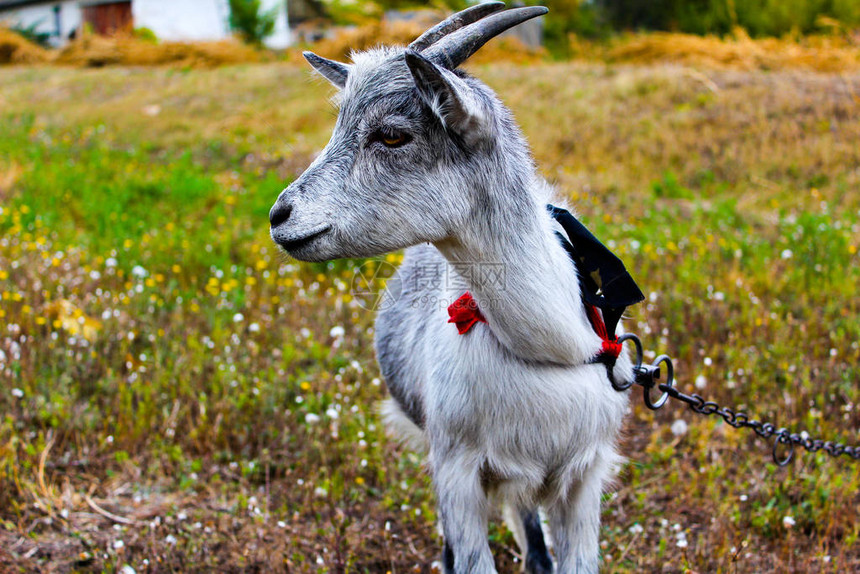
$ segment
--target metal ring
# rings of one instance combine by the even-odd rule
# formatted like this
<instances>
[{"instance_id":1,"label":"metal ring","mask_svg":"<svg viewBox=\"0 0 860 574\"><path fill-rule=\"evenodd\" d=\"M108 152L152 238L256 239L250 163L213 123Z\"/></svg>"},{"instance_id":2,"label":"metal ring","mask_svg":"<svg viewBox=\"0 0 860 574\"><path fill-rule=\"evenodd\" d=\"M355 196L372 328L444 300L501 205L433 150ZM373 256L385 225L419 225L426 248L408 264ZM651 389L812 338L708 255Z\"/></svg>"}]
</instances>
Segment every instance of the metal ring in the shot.
<instances>
[{"instance_id":1,"label":"metal ring","mask_svg":"<svg viewBox=\"0 0 860 574\"><path fill-rule=\"evenodd\" d=\"M791 441L790 437L784 434L785 429L781 429L777 433L777 438L774 442L772 453L774 462L780 467L784 467L788 465L793 458L794 452L794 443ZM788 448L785 457L781 459L778 453L778 448L780 444L787 444Z\"/></svg>"},{"instance_id":2,"label":"metal ring","mask_svg":"<svg viewBox=\"0 0 860 574\"><path fill-rule=\"evenodd\" d=\"M674 387L674 372L672 360L668 355L660 355L652 365L658 366L662 363L666 363L666 382L660 385L660 387L665 386L672 388ZM651 387L643 387L643 397L647 407L652 410L656 410L662 407L667 401L670 395L669 391L663 391L663 393L656 402L652 401L650 393Z\"/></svg>"},{"instance_id":3,"label":"metal ring","mask_svg":"<svg viewBox=\"0 0 860 574\"><path fill-rule=\"evenodd\" d=\"M633 377L628 381L624 383L618 383L614 377L613 368L607 367L607 374L612 387L617 391L626 391L635 384L636 380L635 374L641 366L643 358L643 350L641 342L635 334L627 333L617 338L617 343L622 345L627 341L633 341L636 348L636 363L633 367Z\"/></svg>"},{"instance_id":4,"label":"metal ring","mask_svg":"<svg viewBox=\"0 0 860 574\"><path fill-rule=\"evenodd\" d=\"M634 364L634 369L638 368L642 366L644 353L642 344L638 336L632 333L626 333L617 338L617 343L622 345L627 341L633 341L636 351L636 360Z\"/></svg>"},{"instance_id":5,"label":"metal ring","mask_svg":"<svg viewBox=\"0 0 860 574\"><path fill-rule=\"evenodd\" d=\"M619 392L627 390L634 385L636 381L635 376L628 381L624 383L618 383L615 378L613 368L607 366L607 375L611 385L614 390Z\"/></svg>"}]
</instances>

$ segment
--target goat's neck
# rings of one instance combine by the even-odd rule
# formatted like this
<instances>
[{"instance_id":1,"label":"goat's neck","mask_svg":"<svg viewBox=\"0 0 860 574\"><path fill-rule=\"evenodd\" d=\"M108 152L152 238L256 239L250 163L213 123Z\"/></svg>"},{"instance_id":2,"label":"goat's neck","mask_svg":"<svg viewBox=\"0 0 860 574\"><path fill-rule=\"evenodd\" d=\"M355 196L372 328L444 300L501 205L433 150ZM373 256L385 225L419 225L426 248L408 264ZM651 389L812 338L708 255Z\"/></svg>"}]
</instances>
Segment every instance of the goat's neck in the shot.
<instances>
[{"instance_id":1,"label":"goat's neck","mask_svg":"<svg viewBox=\"0 0 860 574\"><path fill-rule=\"evenodd\" d=\"M519 193L508 193L492 199L451 238L436 245L449 262L471 272L461 273L494 334L505 347L524 360L570 365L584 363L594 356L600 345L599 339L591 328L581 303L579 285L575 268L553 231L553 223L545 208L528 189ZM493 272L496 266L502 267L503 277Z\"/></svg>"}]
</instances>

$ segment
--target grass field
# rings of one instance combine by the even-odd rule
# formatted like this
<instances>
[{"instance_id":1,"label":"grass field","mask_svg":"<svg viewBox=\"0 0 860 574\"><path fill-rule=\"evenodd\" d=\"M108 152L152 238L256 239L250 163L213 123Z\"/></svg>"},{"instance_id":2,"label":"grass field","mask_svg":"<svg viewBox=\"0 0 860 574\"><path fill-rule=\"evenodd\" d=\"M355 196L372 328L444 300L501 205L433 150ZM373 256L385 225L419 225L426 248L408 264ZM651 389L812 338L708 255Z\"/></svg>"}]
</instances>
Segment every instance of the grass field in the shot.
<instances>
[{"instance_id":1,"label":"grass field","mask_svg":"<svg viewBox=\"0 0 860 574\"><path fill-rule=\"evenodd\" d=\"M329 89L292 64L266 64L208 70L0 68L0 571L155 571L428 572L439 551L432 492L420 460L386 437L372 405L384 396L372 350L372 316L351 293L356 260L309 266L287 260L269 240L267 212L277 195L325 143L335 118ZM627 322L649 349L674 356L680 386L787 427L854 444L860 442L860 75L577 64L473 67L516 112L545 175L576 205L584 222L622 257L648 297ZM860 464L801 452L786 470L770 462L770 443L673 405L652 414L635 394L622 451L629 457L614 492L606 497L602 537L606 572L847 572L860 570ZM500 572L517 572L517 549L505 527L494 523L489 532Z\"/></svg>"}]
</instances>

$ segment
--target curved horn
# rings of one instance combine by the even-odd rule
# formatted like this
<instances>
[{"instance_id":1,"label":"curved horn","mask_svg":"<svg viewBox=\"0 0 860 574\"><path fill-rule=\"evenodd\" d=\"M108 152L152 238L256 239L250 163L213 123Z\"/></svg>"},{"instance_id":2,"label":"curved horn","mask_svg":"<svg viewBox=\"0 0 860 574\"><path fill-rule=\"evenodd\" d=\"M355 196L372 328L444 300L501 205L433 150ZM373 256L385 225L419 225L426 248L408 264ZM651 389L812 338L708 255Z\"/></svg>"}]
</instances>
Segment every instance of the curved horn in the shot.
<instances>
[{"instance_id":1,"label":"curved horn","mask_svg":"<svg viewBox=\"0 0 860 574\"><path fill-rule=\"evenodd\" d=\"M409 45L409 49L420 52L436 42L441 38L450 33L485 17L504 8L505 4L502 2L488 2L476 5L454 14L426 31Z\"/></svg>"},{"instance_id":2,"label":"curved horn","mask_svg":"<svg viewBox=\"0 0 860 574\"><path fill-rule=\"evenodd\" d=\"M532 18L544 15L549 11L546 7L538 6L511 9L494 14L458 30L444 37L424 51L423 55L435 63L448 69L453 70L467 59L491 39L508 29Z\"/></svg>"}]
</instances>

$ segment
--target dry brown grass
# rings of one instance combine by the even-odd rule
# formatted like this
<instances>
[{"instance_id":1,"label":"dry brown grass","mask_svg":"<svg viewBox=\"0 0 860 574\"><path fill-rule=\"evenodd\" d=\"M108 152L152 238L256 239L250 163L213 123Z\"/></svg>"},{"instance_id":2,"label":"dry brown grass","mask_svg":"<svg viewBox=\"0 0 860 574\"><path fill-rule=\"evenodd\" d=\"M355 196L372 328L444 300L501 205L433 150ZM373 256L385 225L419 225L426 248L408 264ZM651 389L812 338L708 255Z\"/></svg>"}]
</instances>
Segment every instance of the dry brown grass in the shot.
<instances>
[{"instance_id":1,"label":"dry brown grass","mask_svg":"<svg viewBox=\"0 0 860 574\"><path fill-rule=\"evenodd\" d=\"M12 192L13 187L20 177L23 172L23 169L19 163L12 163L9 165L0 164L0 200L5 199Z\"/></svg>"},{"instance_id":2,"label":"dry brown grass","mask_svg":"<svg viewBox=\"0 0 860 574\"><path fill-rule=\"evenodd\" d=\"M154 43L128 35L119 35L109 37L85 34L59 51L46 50L8 29L0 27L0 64L26 64L49 63L82 67L99 67L111 65L142 66L176 65L186 67L204 68L243 63L254 63L273 59L270 53L257 50L236 40L225 40L214 42L176 42Z\"/></svg>"},{"instance_id":3,"label":"dry brown grass","mask_svg":"<svg viewBox=\"0 0 860 574\"><path fill-rule=\"evenodd\" d=\"M30 64L46 62L50 59L50 53L44 49L11 30L7 28L0 26L0 64Z\"/></svg>"},{"instance_id":4,"label":"dry brown grass","mask_svg":"<svg viewBox=\"0 0 860 574\"><path fill-rule=\"evenodd\" d=\"M340 31L331 38L327 38L313 44L309 49L324 57L341 60L347 59L350 53L367 49L382 45L405 45L415 39L422 31L420 27L412 23L406 22L379 22Z\"/></svg>"},{"instance_id":5,"label":"dry brown grass","mask_svg":"<svg viewBox=\"0 0 860 574\"><path fill-rule=\"evenodd\" d=\"M341 31L333 37L322 40L312 45L309 49L324 57L340 60L347 60L350 53L364 50L382 45L406 45L416 38L425 28L410 22L380 22ZM480 64L503 61L525 64L535 63L546 56L546 50L530 48L515 37L501 37L490 42L469 61ZM298 52L294 55L298 58Z\"/></svg>"},{"instance_id":6,"label":"dry brown grass","mask_svg":"<svg viewBox=\"0 0 860 574\"><path fill-rule=\"evenodd\" d=\"M734 38L722 39L711 36L704 37L686 34L670 33L657 33L628 36L616 41L601 55L606 61L645 64L667 62L711 68L722 68L748 70L762 69L766 70L801 69L827 73L860 70L860 46L844 38L836 36L820 36L808 37L801 40L772 38L752 39L741 29L735 31ZM577 42L578 51L587 56L594 56L593 47Z\"/></svg>"},{"instance_id":7,"label":"dry brown grass","mask_svg":"<svg viewBox=\"0 0 860 574\"><path fill-rule=\"evenodd\" d=\"M607 43L583 40L572 35L570 40L573 59L636 64L672 63L711 69L762 70L806 70L825 73L838 73L860 70L860 39L849 34L795 38L775 38L753 39L739 28L730 39L675 33L626 34ZM176 42L154 43L127 35L108 37L86 34L57 53L43 49L8 29L0 28L0 64L52 63L80 67L98 67L114 65L139 66L175 65L185 67L204 68L269 61L275 58L271 52L257 50L236 40L212 42ZM308 48L325 57L347 61L350 53L382 45L406 45L420 34L424 27L412 22L377 22L345 30L312 45ZM514 37L506 36L492 41L469 61L478 65L500 62L533 64L547 58L547 50L530 48ZM300 50L290 50L287 55L289 62L301 61Z\"/></svg>"},{"instance_id":8,"label":"dry brown grass","mask_svg":"<svg viewBox=\"0 0 860 574\"><path fill-rule=\"evenodd\" d=\"M214 42L176 42L154 43L130 36L123 35L110 37L86 35L71 43L56 55L53 61L59 64L87 67L99 67L109 65L143 66L176 65L191 67L212 67L251 62L259 62L270 58L269 54L255 49L236 40L225 40Z\"/></svg>"}]
</instances>

